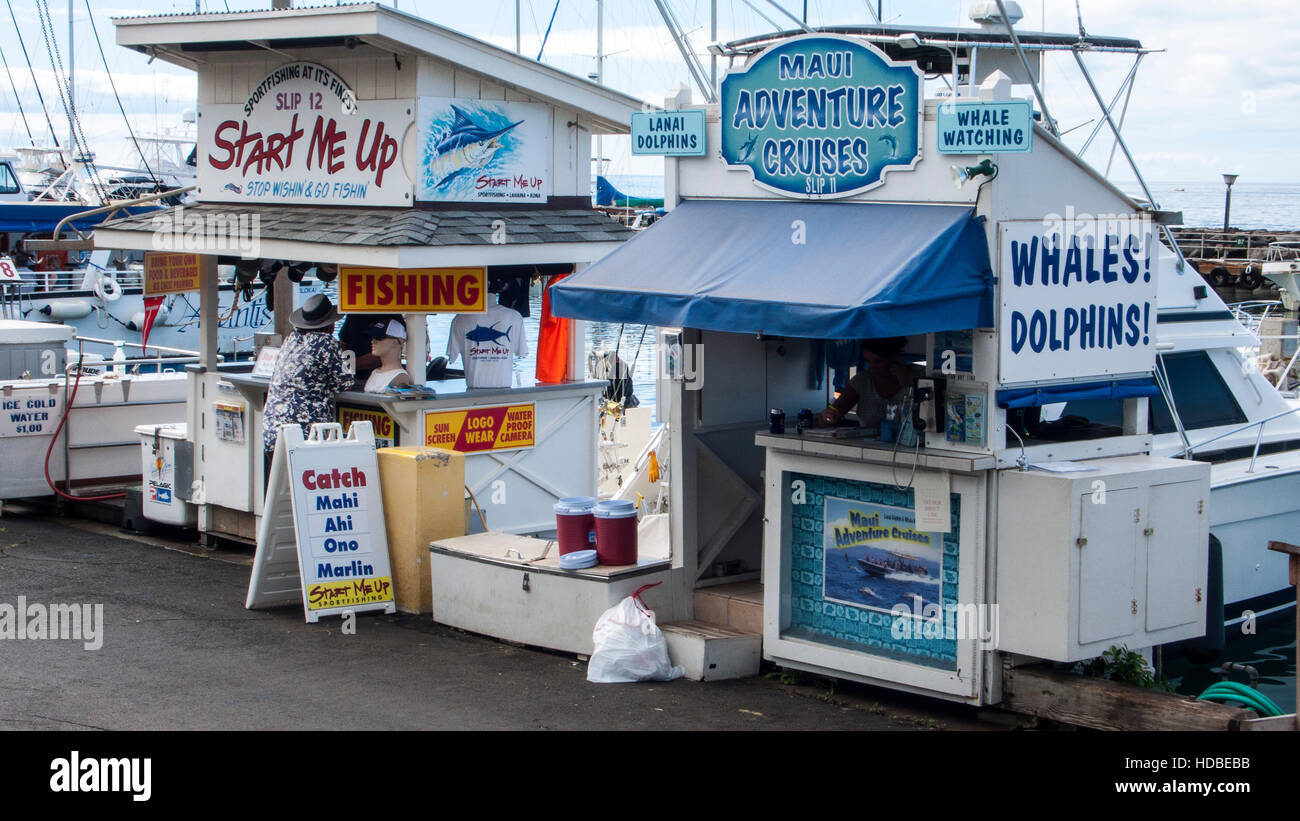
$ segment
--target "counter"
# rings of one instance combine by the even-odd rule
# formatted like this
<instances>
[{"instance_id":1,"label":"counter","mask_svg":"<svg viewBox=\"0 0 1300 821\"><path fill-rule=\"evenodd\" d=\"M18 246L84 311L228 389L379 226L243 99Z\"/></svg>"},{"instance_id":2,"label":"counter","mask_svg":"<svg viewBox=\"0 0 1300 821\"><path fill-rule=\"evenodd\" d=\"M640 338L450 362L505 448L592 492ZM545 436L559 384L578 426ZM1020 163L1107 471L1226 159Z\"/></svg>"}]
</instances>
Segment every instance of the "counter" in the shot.
<instances>
[{"instance_id":1,"label":"counter","mask_svg":"<svg viewBox=\"0 0 1300 821\"><path fill-rule=\"evenodd\" d=\"M437 445L435 437L466 454L466 481L493 532L534 533L555 529L552 506L559 497L579 495L594 496L598 445L597 418L599 397L606 383L598 381L540 384L518 376L518 387L495 389L469 389L462 377L426 383L436 394L435 398L411 399L352 391L339 393L337 400L341 421L366 418L374 422L376 437L387 445ZM221 389L234 391L248 411L243 459L231 458L229 471L211 464L208 502L260 515L263 495L261 461L262 412L269 379L246 374L223 374ZM242 467L250 456L257 469L249 472ZM478 515L472 515L471 529L479 529ZM231 443L210 441L215 449ZM249 498L246 508L238 503Z\"/></svg>"}]
</instances>

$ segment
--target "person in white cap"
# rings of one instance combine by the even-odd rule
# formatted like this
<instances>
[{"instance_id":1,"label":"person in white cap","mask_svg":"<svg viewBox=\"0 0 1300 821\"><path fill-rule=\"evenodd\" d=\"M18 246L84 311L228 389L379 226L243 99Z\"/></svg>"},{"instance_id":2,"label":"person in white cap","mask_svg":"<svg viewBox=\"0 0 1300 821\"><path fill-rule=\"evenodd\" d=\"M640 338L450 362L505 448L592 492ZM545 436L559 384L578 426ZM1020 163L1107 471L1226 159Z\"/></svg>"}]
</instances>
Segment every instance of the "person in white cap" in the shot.
<instances>
[{"instance_id":1,"label":"person in white cap","mask_svg":"<svg viewBox=\"0 0 1300 821\"><path fill-rule=\"evenodd\" d=\"M402 366L401 361L406 334L405 328L402 322L395 319L374 323L366 328L364 333L372 339L371 353L380 358L380 365L369 375L363 390L369 393L382 393L388 388L411 384L411 379Z\"/></svg>"}]
</instances>

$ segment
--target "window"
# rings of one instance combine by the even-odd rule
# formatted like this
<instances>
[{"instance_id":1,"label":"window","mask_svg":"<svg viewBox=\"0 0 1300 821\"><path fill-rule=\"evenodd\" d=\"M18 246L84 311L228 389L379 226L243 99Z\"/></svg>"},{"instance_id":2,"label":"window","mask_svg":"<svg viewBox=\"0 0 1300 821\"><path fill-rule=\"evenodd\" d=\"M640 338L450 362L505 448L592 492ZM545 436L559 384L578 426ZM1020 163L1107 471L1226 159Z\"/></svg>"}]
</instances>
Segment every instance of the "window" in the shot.
<instances>
[{"instance_id":1,"label":"window","mask_svg":"<svg viewBox=\"0 0 1300 821\"><path fill-rule=\"evenodd\" d=\"M1191 430L1246 423L1247 419L1206 351L1166 354L1163 361L1178 412L1185 429ZM1122 400L1082 400L1043 407L1044 421L1068 415L1083 417L1089 421L1118 426L1122 424ZM1156 396L1149 399L1149 430L1156 434L1172 433L1178 431L1163 396Z\"/></svg>"},{"instance_id":2,"label":"window","mask_svg":"<svg viewBox=\"0 0 1300 821\"><path fill-rule=\"evenodd\" d=\"M1248 420L1205 351L1163 355L1163 361L1179 417L1185 429L1191 430L1244 423ZM1160 397L1153 397L1150 403L1150 428L1153 433L1171 433L1177 430L1165 401Z\"/></svg>"},{"instance_id":3,"label":"window","mask_svg":"<svg viewBox=\"0 0 1300 821\"><path fill-rule=\"evenodd\" d=\"M0 194L15 194L20 193L21 189L19 184L10 165L6 163L0 163Z\"/></svg>"}]
</instances>

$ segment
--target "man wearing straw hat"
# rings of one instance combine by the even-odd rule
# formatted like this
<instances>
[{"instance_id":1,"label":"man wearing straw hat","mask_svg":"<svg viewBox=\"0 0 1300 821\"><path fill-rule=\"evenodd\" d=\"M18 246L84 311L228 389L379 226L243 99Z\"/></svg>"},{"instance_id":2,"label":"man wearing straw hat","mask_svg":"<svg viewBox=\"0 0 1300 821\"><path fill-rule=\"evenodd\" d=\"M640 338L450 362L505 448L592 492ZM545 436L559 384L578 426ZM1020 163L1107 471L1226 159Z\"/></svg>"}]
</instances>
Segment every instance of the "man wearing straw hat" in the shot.
<instances>
[{"instance_id":1,"label":"man wearing straw hat","mask_svg":"<svg viewBox=\"0 0 1300 821\"><path fill-rule=\"evenodd\" d=\"M337 422L335 398L338 392L350 386L352 375L346 371L341 349L332 332L339 314L327 296L318 293L307 299L301 307L292 313L290 320L295 329L285 341L277 357L265 402L263 438L265 453L265 469L268 473L276 445L279 426L286 423L300 424L305 435L310 432L311 423Z\"/></svg>"}]
</instances>

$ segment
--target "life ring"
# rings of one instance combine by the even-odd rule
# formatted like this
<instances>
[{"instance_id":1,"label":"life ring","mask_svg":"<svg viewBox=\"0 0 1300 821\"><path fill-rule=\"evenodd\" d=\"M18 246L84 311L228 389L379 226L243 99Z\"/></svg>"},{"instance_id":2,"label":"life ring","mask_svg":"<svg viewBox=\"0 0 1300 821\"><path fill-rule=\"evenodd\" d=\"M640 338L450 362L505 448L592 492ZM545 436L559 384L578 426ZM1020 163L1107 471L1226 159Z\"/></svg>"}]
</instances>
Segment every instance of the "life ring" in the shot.
<instances>
[{"instance_id":1,"label":"life ring","mask_svg":"<svg viewBox=\"0 0 1300 821\"><path fill-rule=\"evenodd\" d=\"M104 303L109 303L114 302L121 298L122 294L122 287L114 278L101 276L96 281L92 289L95 296Z\"/></svg>"},{"instance_id":2,"label":"life ring","mask_svg":"<svg viewBox=\"0 0 1300 821\"><path fill-rule=\"evenodd\" d=\"M1225 267L1221 266L1215 266L1210 271L1208 276L1211 284L1217 287L1223 287L1228 283L1229 273Z\"/></svg>"}]
</instances>

